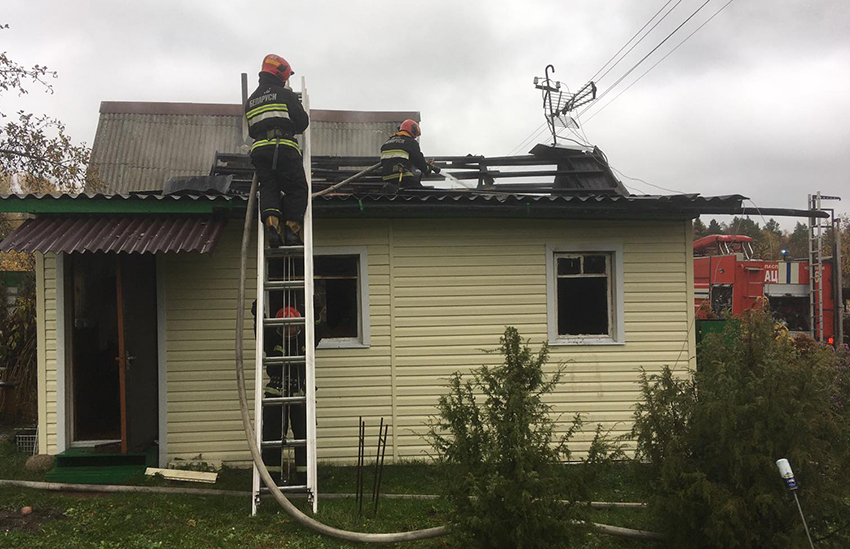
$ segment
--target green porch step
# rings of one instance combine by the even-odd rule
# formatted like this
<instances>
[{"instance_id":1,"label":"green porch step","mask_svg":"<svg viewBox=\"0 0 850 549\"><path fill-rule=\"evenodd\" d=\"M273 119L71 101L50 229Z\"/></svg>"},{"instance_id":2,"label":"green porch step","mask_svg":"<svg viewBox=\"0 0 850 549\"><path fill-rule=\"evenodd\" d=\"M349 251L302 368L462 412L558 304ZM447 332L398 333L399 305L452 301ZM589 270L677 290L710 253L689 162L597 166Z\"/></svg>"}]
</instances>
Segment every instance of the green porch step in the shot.
<instances>
[{"instance_id":1,"label":"green porch step","mask_svg":"<svg viewBox=\"0 0 850 549\"><path fill-rule=\"evenodd\" d=\"M54 468L46 474L46 481L51 482L56 482L82 484L109 484L126 482L134 477L139 477L143 475L146 467L157 467L158 452L155 444L143 452L134 452L125 454L100 452L93 448L72 448L55 456Z\"/></svg>"}]
</instances>

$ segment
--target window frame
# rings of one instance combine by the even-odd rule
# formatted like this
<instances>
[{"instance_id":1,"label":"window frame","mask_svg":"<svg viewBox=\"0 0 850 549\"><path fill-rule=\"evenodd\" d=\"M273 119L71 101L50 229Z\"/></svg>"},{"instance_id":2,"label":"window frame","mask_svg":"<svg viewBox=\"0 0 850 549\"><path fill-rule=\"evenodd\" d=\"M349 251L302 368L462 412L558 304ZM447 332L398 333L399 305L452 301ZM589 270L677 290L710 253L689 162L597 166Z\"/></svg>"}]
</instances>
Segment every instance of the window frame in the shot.
<instances>
[{"instance_id":1,"label":"window frame","mask_svg":"<svg viewBox=\"0 0 850 549\"><path fill-rule=\"evenodd\" d=\"M317 346L316 349L354 349L371 348L370 330L368 262L367 246L339 246L337 247L315 247L313 251L313 257L328 256L358 256L357 274L358 280L358 309L359 315L358 320L359 338L323 338ZM314 270L314 277L317 275Z\"/></svg>"},{"instance_id":2,"label":"window frame","mask_svg":"<svg viewBox=\"0 0 850 549\"><path fill-rule=\"evenodd\" d=\"M623 260L623 243L615 241L587 241L558 244L547 244L545 248L546 256L547 313L548 340L550 345L556 346L571 345L625 345L624 315ZM579 254L586 255L596 253L610 255L610 286L609 321L610 335L558 335L557 266L556 256L560 255Z\"/></svg>"}]
</instances>

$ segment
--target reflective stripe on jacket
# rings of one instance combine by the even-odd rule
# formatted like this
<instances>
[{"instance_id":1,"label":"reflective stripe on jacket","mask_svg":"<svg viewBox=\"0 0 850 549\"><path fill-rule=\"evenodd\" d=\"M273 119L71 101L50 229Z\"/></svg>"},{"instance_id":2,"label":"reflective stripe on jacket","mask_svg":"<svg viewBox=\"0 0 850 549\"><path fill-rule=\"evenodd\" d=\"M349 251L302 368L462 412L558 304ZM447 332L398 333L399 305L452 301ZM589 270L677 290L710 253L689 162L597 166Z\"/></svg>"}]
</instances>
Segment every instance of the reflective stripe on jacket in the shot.
<instances>
[{"instance_id":1,"label":"reflective stripe on jacket","mask_svg":"<svg viewBox=\"0 0 850 549\"><path fill-rule=\"evenodd\" d=\"M281 138L279 139L259 139L254 142L251 148L252 152L260 147L277 145L282 146L288 146L294 148L301 155L301 151L297 142L291 139Z\"/></svg>"},{"instance_id":2,"label":"reflective stripe on jacket","mask_svg":"<svg viewBox=\"0 0 850 549\"><path fill-rule=\"evenodd\" d=\"M252 151L259 147L278 144L292 147L300 151L298 144L294 140L295 135L302 132L308 127L309 118L296 93L289 89L285 88L281 80L267 73L260 73L259 86L249 98L244 106L249 135L255 140Z\"/></svg>"},{"instance_id":3,"label":"reflective stripe on jacket","mask_svg":"<svg viewBox=\"0 0 850 549\"><path fill-rule=\"evenodd\" d=\"M424 174L429 173L430 169L422 153L418 143L414 138L404 134L395 134L386 141L381 148L381 171L383 180L388 181L400 177L410 177L414 175L412 169L416 167Z\"/></svg>"}]
</instances>

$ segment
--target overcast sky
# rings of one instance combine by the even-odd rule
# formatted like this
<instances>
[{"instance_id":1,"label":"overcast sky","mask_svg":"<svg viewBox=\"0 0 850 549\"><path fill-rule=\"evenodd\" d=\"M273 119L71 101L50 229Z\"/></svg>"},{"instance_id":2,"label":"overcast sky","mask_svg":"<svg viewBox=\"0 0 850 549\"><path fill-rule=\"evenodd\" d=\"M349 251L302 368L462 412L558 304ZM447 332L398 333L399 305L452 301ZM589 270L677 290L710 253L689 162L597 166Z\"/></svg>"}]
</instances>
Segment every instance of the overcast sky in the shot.
<instances>
[{"instance_id":1,"label":"overcast sky","mask_svg":"<svg viewBox=\"0 0 850 549\"><path fill-rule=\"evenodd\" d=\"M135 2L32 0L4 3L2 19L11 28L0 32L0 49L21 64L45 64L59 72L53 96L36 90L22 98L7 94L0 99L6 112L21 108L62 118L75 140L93 143L100 100L239 103L241 72L247 72L253 87L263 55L274 52L288 59L296 72L295 87L305 75L314 108L370 110L419 110L422 116L422 146L426 154L510 154L543 123L541 98L531 81L552 63L555 77L574 90L584 84L665 4L666 0L527 1L304 1L300 2L181 0ZM651 185L706 195L737 193L751 197L758 206L804 208L808 192L843 195L840 211L850 212L850 3L846 0L736 0L612 104L614 98L728 1L712 0L639 67L579 118L588 140L605 151L614 169L645 182L622 180L635 193L664 193ZM615 68L597 82L601 95L706 0L682 0L672 13ZM534 142L549 139L544 132Z\"/></svg>"}]
</instances>

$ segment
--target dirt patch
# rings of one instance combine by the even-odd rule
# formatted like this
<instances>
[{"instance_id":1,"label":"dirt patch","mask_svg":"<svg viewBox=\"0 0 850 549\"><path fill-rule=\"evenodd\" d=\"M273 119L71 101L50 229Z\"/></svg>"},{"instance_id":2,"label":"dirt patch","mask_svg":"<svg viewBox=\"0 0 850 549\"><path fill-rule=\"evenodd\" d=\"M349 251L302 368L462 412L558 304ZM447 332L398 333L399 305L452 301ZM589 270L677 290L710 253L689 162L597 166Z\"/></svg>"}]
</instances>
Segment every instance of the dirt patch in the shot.
<instances>
[{"instance_id":1,"label":"dirt patch","mask_svg":"<svg viewBox=\"0 0 850 549\"><path fill-rule=\"evenodd\" d=\"M45 508L43 509L33 509L32 513L24 516L18 511L0 510L0 533L15 531L21 531L36 532L41 530L43 525L55 521L64 519L65 515L60 511L52 509Z\"/></svg>"}]
</instances>

